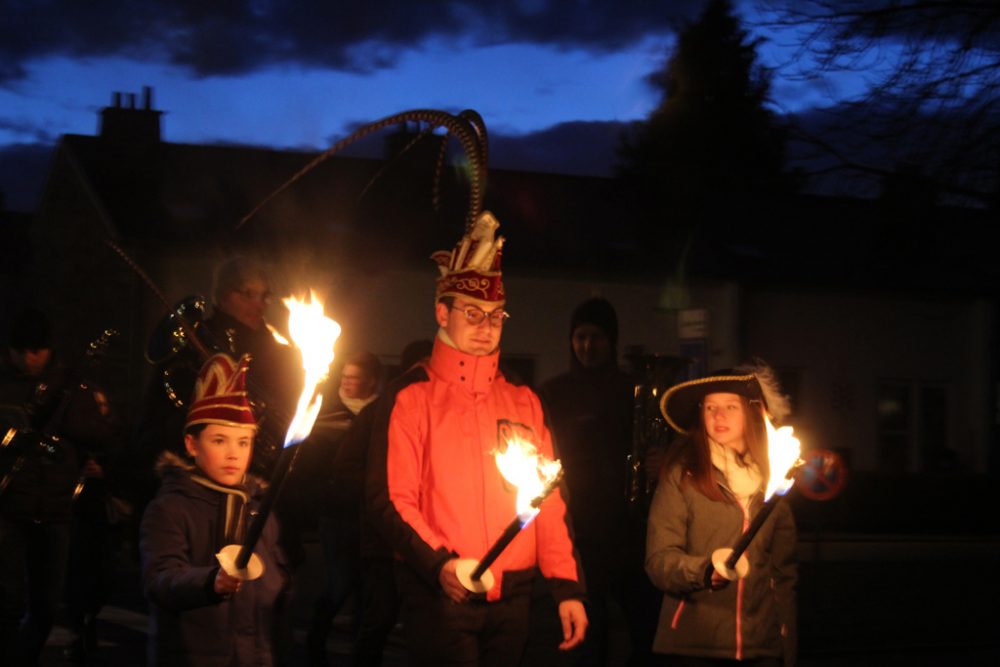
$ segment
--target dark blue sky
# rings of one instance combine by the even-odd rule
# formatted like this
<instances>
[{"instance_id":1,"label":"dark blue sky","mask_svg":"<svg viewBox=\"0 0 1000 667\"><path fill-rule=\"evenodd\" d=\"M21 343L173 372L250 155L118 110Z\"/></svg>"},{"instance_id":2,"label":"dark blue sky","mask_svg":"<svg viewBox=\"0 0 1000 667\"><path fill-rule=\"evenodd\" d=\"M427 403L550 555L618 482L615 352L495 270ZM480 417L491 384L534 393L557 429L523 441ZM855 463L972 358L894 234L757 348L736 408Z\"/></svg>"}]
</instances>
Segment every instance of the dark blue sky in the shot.
<instances>
[{"instance_id":1,"label":"dark blue sky","mask_svg":"<svg viewBox=\"0 0 1000 667\"><path fill-rule=\"evenodd\" d=\"M540 0L487 0L351 2L256 0L213 4L197 0L105 1L95 10L73 0L25 2L0 0L0 159L9 162L37 145L53 145L62 133L95 133L98 110L110 102L112 91L139 92L144 84L155 87L154 106L165 111L164 139L188 143L234 143L321 150L357 125L409 108L477 109L495 137L513 142L540 133L553 139L553 128L571 122L621 123L645 118L659 99L645 81L668 57L676 28L700 12L704 0L599 2ZM776 71L773 94L776 110L793 113L829 104L860 91L864 81L855 76L797 81ZM735 3L756 36L766 38L760 48L762 61L774 67L788 59L794 35L772 33L755 25L761 20L752 1ZM20 203L16 185L0 182L11 203ZM586 164L581 171L606 173L610 164ZM508 150L514 161L531 155L532 150ZM592 157L598 163L611 154L606 148Z\"/></svg>"}]
</instances>

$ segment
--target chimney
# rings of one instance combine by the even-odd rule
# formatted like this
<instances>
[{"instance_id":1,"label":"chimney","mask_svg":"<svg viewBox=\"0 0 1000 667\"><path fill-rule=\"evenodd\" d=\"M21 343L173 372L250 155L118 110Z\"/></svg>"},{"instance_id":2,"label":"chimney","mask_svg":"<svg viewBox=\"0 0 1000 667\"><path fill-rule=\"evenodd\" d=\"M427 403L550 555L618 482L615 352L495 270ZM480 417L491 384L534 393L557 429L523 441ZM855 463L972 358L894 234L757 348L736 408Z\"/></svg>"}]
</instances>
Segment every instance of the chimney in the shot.
<instances>
[{"instance_id":1,"label":"chimney","mask_svg":"<svg viewBox=\"0 0 1000 667\"><path fill-rule=\"evenodd\" d=\"M115 92L112 97L112 105L101 110L100 117L99 135L102 140L115 143L123 147L146 147L158 144L161 138L160 125L161 111L152 109L152 88L144 85L142 93L143 104L141 108L137 108L136 103L137 95L129 92L126 97L128 106L123 106L123 93Z\"/></svg>"}]
</instances>

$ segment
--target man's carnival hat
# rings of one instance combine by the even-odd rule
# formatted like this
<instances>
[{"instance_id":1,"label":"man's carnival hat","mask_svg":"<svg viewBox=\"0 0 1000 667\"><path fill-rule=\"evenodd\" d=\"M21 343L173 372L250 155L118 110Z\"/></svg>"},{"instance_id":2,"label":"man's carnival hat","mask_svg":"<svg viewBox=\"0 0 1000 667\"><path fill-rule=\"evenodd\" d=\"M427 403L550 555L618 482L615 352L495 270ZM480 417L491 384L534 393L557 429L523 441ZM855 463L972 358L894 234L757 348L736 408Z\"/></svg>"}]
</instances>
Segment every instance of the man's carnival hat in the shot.
<instances>
[{"instance_id":1,"label":"man's carnival hat","mask_svg":"<svg viewBox=\"0 0 1000 667\"><path fill-rule=\"evenodd\" d=\"M251 355L244 354L238 363L226 354L218 353L209 358L200 371L195 384L186 421L185 428L201 424L215 424L256 429L256 423L246 390L246 378Z\"/></svg>"},{"instance_id":2,"label":"man's carnival hat","mask_svg":"<svg viewBox=\"0 0 1000 667\"><path fill-rule=\"evenodd\" d=\"M761 403L769 416L778 423L787 417L791 411L789 400L781 391L773 370L762 362L752 365L716 371L704 377L680 383L669 388L663 395L660 402L661 411L670 426L682 434L686 434L697 425L701 412L700 407L706 395L714 393L733 393Z\"/></svg>"},{"instance_id":3,"label":"man's carnival hat","mask_svg":"<svg viewBox=\"0 0 1000 667\"><path fill-rule=\"evenodd\" d=\"M437 263L440 275L437 281L435 301L447 296L462 296L489 302L506 301L500 266L504 237L493 237L500 223L489 211L483 211L451 252L443 250L434 253L430 258Z\"/></svg>"}]
</instances>

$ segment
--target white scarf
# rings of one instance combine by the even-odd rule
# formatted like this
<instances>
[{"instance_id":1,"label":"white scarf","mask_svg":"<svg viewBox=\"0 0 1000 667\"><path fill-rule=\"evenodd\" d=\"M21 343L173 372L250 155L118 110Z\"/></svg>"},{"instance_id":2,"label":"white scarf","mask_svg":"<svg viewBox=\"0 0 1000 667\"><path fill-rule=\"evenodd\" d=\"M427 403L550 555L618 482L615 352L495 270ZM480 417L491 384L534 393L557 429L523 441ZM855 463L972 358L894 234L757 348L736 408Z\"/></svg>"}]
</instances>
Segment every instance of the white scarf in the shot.
<instances>
[{"instance_id":1,"label":"white scarf","mask_svg":"<svg viewBox=\"0 0 1000 667\"><path fill-rule=\"evenodd\" d=\"M747 455L742 458L731 448L716 442L709 437L710 451L712 464L723 473L728 488L740 501L745 501L752 496L761 488L762 476L755 462Z\"/></svg>"},{"instance_id":2,"label":"white scarf","mask_svg":"<svg viewBox=\"0 0 1000 667\"><path fill-rule=\"evenodd\" d=\"M366 398L350 398L345 396L342 389L338 391L339 397L342 403L353 415L357 415L363 408L378 398L375 393Z\"/></svg>"}]
</instances>

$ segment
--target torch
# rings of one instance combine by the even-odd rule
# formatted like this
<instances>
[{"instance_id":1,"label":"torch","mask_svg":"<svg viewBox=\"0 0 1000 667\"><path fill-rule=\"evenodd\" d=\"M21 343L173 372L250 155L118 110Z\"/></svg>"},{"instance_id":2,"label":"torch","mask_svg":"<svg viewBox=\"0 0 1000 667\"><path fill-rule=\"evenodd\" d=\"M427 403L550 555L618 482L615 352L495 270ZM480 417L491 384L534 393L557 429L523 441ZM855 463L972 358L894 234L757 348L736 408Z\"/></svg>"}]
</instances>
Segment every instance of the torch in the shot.
<instances>
[{"instance_id":1,"label":"torch","mask_svg":"<svg viewBox=\"0 0 1000 667\"><path fill-rule=\"evenodd\" d=\"M503 477L517 488L517 515L509 524L480 560L470 559L460 559L456 568L456 574L460 582L469 590L475 593L484 593L493 587L495 579L489 568L519 533L532 522L539 512L541 504L557 487L563 476L561 464L558 460L549 460L538 452L535 446L514 436L507 442L504 450L495 453L495 461Z\"/></svg>"},{"instance_id":2,"label":"torch","mask_svg":"<svg viewBox=\"0 0 1000 667\"><path fill-rule=\"evenodd\" d=\"M292 468L299 449L289 450L291 446L301 443L308 437L319 414L323 396L317 392L319 385L325 380L334 357L334 345L341 332L340 324L324 316L322 304L313 293L308 300L287 298L282 301L289 310L289 331L293 342L300 352L303 369L305 373L303 389L298 400L297 408L286 434L281 458L275 468L256 515L250 524L241 545L227 545L217 555L218 561L227 574L245 580L257 579L263 572L263 563L253 551L288 473ZM279 343L284 340L276 334Z\"/></svg>"},{"instance_id":3,"label":"torch","mask_svg":"<svg viewBox=\"0 0 1000 667\"><path fill-rule=\"evenodd\" d=\"M786 425L776 430L765 416L768 441L768 453L770 473L763 506L744 531L735 545L731 548L721 548L714 551L711 558L711 566L729 581L745 577L749 570L749 564L744 554L750 543L780 501L793 485L795 471L805 462L800 458L801 446L799 440L794 436L792 427Z\"/></svg>"}]
</instances>

